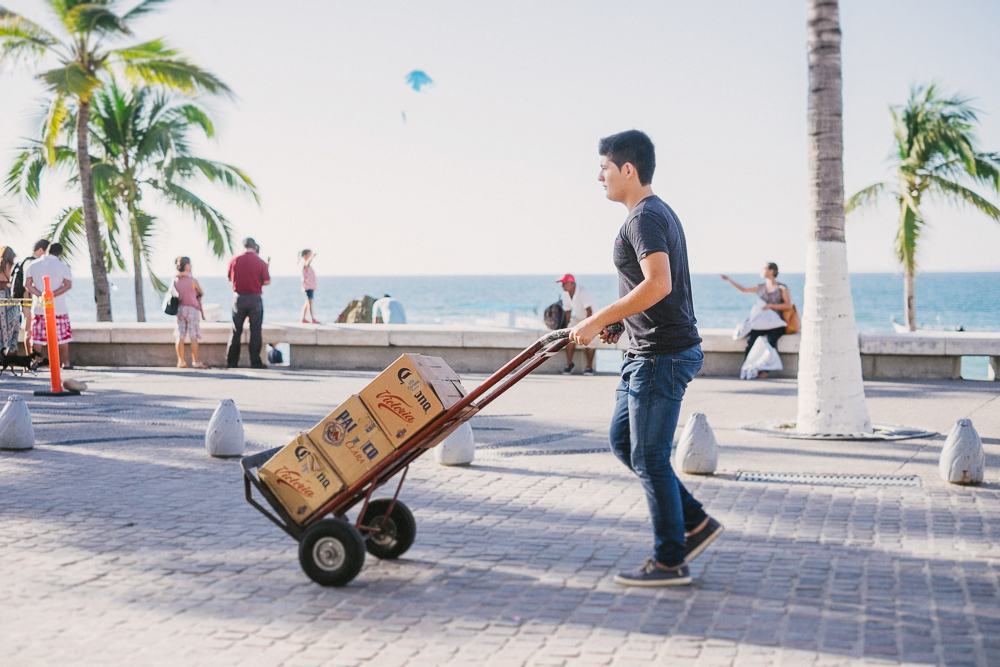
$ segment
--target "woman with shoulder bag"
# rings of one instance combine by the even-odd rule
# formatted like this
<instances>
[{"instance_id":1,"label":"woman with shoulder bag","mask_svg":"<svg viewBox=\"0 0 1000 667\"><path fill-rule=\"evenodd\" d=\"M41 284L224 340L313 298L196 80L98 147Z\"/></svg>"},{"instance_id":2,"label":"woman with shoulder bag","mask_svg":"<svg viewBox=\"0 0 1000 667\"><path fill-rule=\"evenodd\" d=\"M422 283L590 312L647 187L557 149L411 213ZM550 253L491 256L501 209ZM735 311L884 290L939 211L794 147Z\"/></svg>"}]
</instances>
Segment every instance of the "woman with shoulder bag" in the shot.
<instances>
[{"instance_id":1,"label":"woman with shoulder bag","mask_svg":"<svg viewBox=\"0 0 1000 667\"><path fill-rule=\"evenodd\" d=\"M776 310L785 322L787 326L764 330L751 330L747 336L747 344L745 350L745 357L749 354L758 337L765 336L769 344L776 349L778 340L782 335L797 333L800 327L800 323L796 307L793 303L788 289L786 285L777 281L778 267L774 262L766 264L761 272L761 276L766 281L753 287L743 287L725 275L720 276L741 292L747 294L754 294L765 302L763 310ZM767 378L767 371L762 371L756 377Z\"/></svg>"},{"instance_id":2,"label":"woman with shoulder bag","mask_svg":"<svg viewBox=\"0 0 1000 667\"><path fill-rule=\"evenodd\" d=\"M171 293L178 298L177 313L177 328L175 332L177 361L177 367L182 368L188 367L184 353L184 344L186 336L190 341L192 361L191 366L195 368L208 368L199 359L200 321L203 317L201 301L203 292L198 283L191 275L192 265L189 257L179 257L176 261L177 274L173 279L171 285Z\"/></svg>"}]
</instances>

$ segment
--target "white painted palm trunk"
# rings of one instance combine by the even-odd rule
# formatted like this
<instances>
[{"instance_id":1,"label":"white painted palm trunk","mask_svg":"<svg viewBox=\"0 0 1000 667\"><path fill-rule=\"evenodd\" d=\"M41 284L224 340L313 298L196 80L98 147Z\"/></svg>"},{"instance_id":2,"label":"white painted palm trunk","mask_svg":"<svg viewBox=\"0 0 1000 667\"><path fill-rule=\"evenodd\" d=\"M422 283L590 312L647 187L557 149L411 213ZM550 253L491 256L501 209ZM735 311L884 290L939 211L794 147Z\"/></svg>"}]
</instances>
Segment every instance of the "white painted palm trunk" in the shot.
<instances>
[{"instance_id":1,"label":"white painted palm trunk","mask_svg":"<svg viewBox=\"0 0 1000 667\"><path fill-rule=\"evenodd\" d=\"M859 345L847 266L846 244L842 242L811 240L807 250L806 275L798 366L798 404L796 431L805 434L831 434L872 433L873 429L865 401Z\"/></svg>"}]
</instances>

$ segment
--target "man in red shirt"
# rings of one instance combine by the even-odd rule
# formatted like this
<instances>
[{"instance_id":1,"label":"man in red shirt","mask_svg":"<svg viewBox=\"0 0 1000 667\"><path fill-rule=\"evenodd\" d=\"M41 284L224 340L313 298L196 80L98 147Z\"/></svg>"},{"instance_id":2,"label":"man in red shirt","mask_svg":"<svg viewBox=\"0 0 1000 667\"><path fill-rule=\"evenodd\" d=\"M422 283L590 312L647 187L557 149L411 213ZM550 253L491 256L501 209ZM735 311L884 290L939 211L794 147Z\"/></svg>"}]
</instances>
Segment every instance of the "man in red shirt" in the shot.
<instances>
[{"instance_id":1,"label":"man in red shirt","mask_svg":"<svg viewBox=\"0 0 1000 667\"><path fill-rule=\"evenodd\" d=\"M259 247L251 237L243 240L245 252L233 258L230 262L228 276L233 285L234 294L233 309L233 332L227 351L227 367L232 368L238 367L241 348L241 339L245 321L249 317L250 329L249 353L252 368L265 368L261 358L263 312L262 287L269 284L270 280L268 269L269 263L262 260L258 255Z\"/></svg>"}]
</instances>

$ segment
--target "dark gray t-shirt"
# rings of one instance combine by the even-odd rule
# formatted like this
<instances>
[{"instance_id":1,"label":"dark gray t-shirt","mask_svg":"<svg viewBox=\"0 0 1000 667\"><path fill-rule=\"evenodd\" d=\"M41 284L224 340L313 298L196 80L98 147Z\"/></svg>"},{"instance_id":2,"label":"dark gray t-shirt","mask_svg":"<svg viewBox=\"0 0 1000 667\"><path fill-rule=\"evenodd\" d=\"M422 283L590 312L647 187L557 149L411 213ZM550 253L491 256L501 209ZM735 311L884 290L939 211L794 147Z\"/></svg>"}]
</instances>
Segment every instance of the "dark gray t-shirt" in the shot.
<instances>
[{"instance_id":1,"label":"dark gray t-shirt","mask_svg":"<svg viewBox=\"0 0 1000 667\"><path fill-rule=\"evenodd\" d=\"M701 342L697 329L693 306L685 236L679 220L674 212L658 197L654 195L641 201L630 213L615 242L614 261L619 274L619 296L624 297L644 280L640 264L641 259L652 253L667 252L670 262L672 290L666 297L646 310L626 319L625 323L630 340L630 352L647 354L665 354L683 351Z\"/></svg>"}]
</instances>

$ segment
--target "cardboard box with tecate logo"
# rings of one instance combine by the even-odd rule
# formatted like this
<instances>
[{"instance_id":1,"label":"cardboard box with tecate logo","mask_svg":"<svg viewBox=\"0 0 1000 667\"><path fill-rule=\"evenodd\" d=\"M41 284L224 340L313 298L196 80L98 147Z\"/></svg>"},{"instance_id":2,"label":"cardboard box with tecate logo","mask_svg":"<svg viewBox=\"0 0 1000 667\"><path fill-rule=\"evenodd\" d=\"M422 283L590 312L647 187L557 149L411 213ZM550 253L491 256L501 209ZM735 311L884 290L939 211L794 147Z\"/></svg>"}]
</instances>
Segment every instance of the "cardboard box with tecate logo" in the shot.
<instances>
[{"instance_id":1,"label":"cardboard box with tecate logo","mask_svg":"<svg viewBox=\"0 0 1000 667\"><path fill-rule=\"evenodd\" d=\"M413 354L404 354L361 391L359 396L396 448L411 438L432 420L462 399L466 393L458 375L440 358Z\"/></svg>"},{"instance_id":2,"label":"cardboard box with tecate logo","mask_svg":"<svg viewBox=\"0 0 1000 667\"><path fill-rule=\"evenodd\" d=\"M344 488L344 483L305 433L300 432L295 441L285 446L262 466L258 470L258 476L276 496L295 522L300 524L328 500Z\"/></svg>"}]
</instances>

